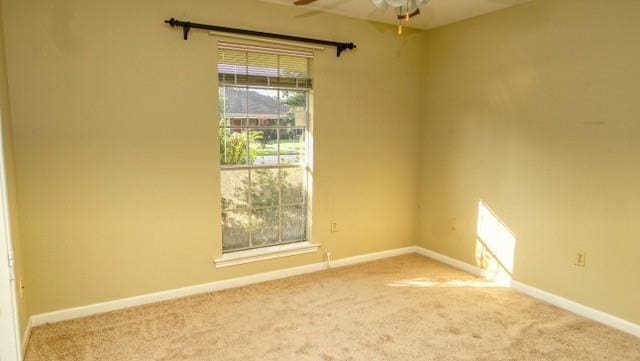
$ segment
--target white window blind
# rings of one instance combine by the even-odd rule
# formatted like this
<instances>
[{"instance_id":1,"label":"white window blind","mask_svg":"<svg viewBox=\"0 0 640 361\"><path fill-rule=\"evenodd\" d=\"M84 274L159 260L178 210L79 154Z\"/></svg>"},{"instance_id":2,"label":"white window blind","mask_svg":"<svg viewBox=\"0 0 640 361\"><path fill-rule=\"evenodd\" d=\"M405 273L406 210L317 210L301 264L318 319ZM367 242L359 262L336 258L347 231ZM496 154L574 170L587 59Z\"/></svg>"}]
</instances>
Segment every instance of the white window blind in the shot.
<instances>
[{"instance_id":1,"label":"white window blind","mask_svg":"<svg viewBox=\"0 0 640 361\"><path fill-rule=\"evenodd\" d=\"M269 47L250 46L224 42L219 42L218 70L220 84L244 86L255 86L284 87L300 89L311 89L310 65L313 53L309 51L281 49Z\"/></svg>"}]
</instances>

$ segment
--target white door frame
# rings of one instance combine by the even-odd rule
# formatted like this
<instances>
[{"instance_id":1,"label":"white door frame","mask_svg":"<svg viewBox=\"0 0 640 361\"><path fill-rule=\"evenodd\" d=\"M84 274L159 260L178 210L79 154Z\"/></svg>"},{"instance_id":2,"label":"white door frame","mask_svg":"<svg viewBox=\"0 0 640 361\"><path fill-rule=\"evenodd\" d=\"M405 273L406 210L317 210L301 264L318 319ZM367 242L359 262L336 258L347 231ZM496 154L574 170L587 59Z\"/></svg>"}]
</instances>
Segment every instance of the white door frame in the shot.
<instances>
[{"instance_id":1,"label":"white door frame","mask_svg":"<svg viewBox=\"0 0 640 361\"><path fill-rule=\"evenodd\" d=\"M0 126L0 361L21 361L22 355L20 341L16 294L14 261L9 216L8 198L7 194L5 162L1 128Z\"/></svg>"}]
</instances>

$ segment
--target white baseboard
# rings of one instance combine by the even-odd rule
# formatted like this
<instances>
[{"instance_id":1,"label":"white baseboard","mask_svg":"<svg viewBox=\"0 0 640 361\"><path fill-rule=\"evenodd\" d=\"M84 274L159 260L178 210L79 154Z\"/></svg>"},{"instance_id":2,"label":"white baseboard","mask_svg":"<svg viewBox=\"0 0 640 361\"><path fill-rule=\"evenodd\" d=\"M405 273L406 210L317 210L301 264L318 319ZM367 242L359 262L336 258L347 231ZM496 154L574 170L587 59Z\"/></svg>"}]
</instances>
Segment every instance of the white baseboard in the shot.
<instances>
[{"instance_id":1,"label":"white baseboard","mask_svg":"<svg viewBox=\"0 0 640 361\"><path fill-rule=\"evenodd\" d=\"M247 276L169 290L121 299L83 306L34 315L30 319L30 324L34 327L48 323L53 323L127 308L164 301L176 299L194 295L238 287L299 275L320 271L327 268L327 264L322 262ZM416 253L416 247L407 247L334 260L331 267L342 267L405 254Z\"/></svg>"},{"instance_id":2,"label":"white baseboard","mask_svg":"<svg viewBox=\"0 0 640 361\"><path fill-rule=\"evenodd\" d=\"M23 360L25 358L26 354L27 347L31 336L32 324L32 318L27 319L27 324L23 334L21 342L22 351L21 355Z\"/></svg>"},{"instance_id":3,"label":"white baseboard","mask_svg":"<svg viewBox=\"0 0 640 361\"><path fill-rule=\"evenodd\" d=\"M153 303L221 290L249 285L323 270L328 267L324 261L307 265L214 282L164 291L111 301L35 315L31 317L23 337L22 344L25 351L31 332L31 328L48 323L52 323ZM510 285L513 289L561 308L597 322L602 323L630 334L640 337L640 325L633 323L564 298L513 280ZM331 262L332 267L341 267L358 264L395 256L413 253L417 253L469 273L482 277L486 276L485 271L478 267L467 263L418 246L414 246L372 253L335 260Z\"/></svg>"},{"instance_id":4,"label":"white baseboard","mask_svg":"<svg viewBox=\"0 0 640 361\"><path fill-rule=\"evenodd\" d=\"M384 251L371 253L345 258L335 260L331 262L331 267L341 267L363 263L369 262L386 258L402 255L408 254L417 253L417 249L414 245L409 247L400 248Z\"/></svg>"},{"instance_id":5,"label":"white baseboard","mask_svg":"<svg viewBox=\"0 0 640 361\"><path fill-rule=\"evenodd\" d=\"M640 325L625 320L615 316L589 307L562 297L536 288L517 281L511 281L513 289L566 310L592 320L609 326L633 335L640 337Z\"/></svg>"},{"instance_id":6,"label":"white baseboard","mask_svg":"<svg viewBox=\"0 0 640 361\"><path fill-rule=\"evenodd\" d=\"M450 257L436 252L419 246L415 248L417 253L440 262L474 275L481 277L486 277L486 273L484 269L456 259Z\"/></svg>"},{"instance_id":7,"label":"white baseboard","mask_svg":"<svg viewBox=\"0 0 640 361\"><path fill-rule=\"evenodd\" d=\"M559 296L513 280L511 282L511 288L532 297L543 301L568 311L627 333L640 337L640 325L625 320L615 316L589 307ZM486 273L480 268L433 251L420 247L416 247L418 253L469 273L483 277L486 277Z\"/></svg>"}]
</instances>

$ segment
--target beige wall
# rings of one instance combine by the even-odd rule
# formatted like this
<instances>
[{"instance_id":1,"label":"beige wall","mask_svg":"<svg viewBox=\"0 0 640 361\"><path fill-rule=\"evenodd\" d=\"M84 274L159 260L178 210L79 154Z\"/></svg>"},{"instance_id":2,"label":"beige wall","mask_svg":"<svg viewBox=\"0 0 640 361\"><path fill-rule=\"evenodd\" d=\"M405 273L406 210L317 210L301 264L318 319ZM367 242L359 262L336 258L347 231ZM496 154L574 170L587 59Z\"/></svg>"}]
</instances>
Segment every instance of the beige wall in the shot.
<instances>
[{"instance_id":1,"label":"beige wall","mask_svg":"<svg viewBox=\"0 0 640 361\"><path fill-rule=\"evenodd\" d=\"M420 244L424 246L468 262L475 262L478 201L483 199L514 233L516 238L514 277L520 281L635 322L640 322L640 290L638 286L640 243L638 224L640 217L640 103L637 98L640 93L640 21L640 2L635 0L602 1L594 0L537 0L528 4L428 32L424 44L425 93L423 99L424 118L421 141L421 178ZM573 266L574 255L579 249L587 253L587 266L583 268Z\"/></svg>"},{"instance_id":2,"label":"beige wall","mask_svg":"<svg viewBox=\"0 0 640 361\"><path fill-rule=\"evenodd\" d=\"M21 332L24 332L28 321L28 311L26 295L21 295L20 290L20 282L24 280L24 264L19 222L17 193L13 144L12 129L12 119L10 107L8 82L7 77L4 38L2 23L2 11L0 8L0 112L6 183L8 195L10 226L11 239L14 253L16 273L16 293L18 300L18 307L20 327Z\"/></svg>"},{"instance_id":3,"label":"beige wall","mask_svg":"<svg viewBox=\"0 0 640 361\"><path fill-rule=\"evenodd\" d=\"M162 23L171 16L186 20L330 39L354 41L360 47L337 60L333 49L318 53L315 63L315 159L313 239L338 258L414 244L417 215L417 147L419 123L420 39L416 34L400 38L390 26L253 1L215 0L126 0L104 1L64 0L3 0L8 64L13 115L20 204L30 310L33 314L320 261L322 252L216 270L211 260L220 253L219 183L216 120L216 41L205 32L193 30L189 41L182 40L180 31ZM338 221L339 233L330 234L330 219Z\"/></svg>"}]
</instances>

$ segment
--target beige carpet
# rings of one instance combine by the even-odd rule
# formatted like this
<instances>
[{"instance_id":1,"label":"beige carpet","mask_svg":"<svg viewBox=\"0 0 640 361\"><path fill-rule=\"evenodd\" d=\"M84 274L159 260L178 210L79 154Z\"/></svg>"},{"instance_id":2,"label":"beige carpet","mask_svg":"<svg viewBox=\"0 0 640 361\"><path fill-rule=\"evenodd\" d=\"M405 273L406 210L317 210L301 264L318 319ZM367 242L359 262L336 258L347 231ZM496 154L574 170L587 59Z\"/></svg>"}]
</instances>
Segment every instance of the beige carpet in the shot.
<instances>
[{"instance_id":1,"label":"beige carpet","mask_svg":"<svg viewBox=\"0 0 640 361\"><path fill-rule=\"evenodd\" d=\"M439 360L443 361L464 360L640 360L640 339L587 320L510 290L499 287L418 255L409 255L352 267L338 269L121 311L34 328L26 361L59 360L244 360Z\"/></svg>"}]
</instances>

